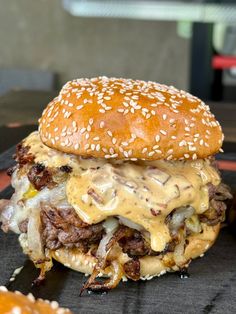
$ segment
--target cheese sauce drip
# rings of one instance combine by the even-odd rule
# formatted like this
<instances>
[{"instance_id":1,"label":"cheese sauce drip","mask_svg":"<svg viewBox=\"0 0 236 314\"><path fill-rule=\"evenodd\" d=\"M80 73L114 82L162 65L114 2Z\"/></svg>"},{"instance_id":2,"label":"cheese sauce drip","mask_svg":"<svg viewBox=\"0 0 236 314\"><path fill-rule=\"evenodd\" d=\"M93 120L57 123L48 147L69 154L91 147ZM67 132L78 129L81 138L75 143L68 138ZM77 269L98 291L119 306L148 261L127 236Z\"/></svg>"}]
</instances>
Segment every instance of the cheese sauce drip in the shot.
<instances>
[{"instance_id":1,"label":"cheese sauce drip","mask_svg":"<svg viewBox=\"0 0 236 314\"><path fill-rule=\"evenodd\" d=\"M68 165L72 167L73 171L69 176L66 185L67 200L74 208L82 220L90 224L95 224L105 219L110 216L121 216L126 218L139 225L150 233L151 247L154 251L162 251L171 239L168 227L165 222L166 217L172 210L181 206L191 205L195 210L195 214L200 214L207 210L209 206L209 198L207 184L210 183L217 186L220 182L220 178L217 172L211 165L210 160L182 161L166 161L162 160L152 161L140 161L95 159L96 158L84 159L77 156L65 154L47 147L41 142L37 132L33 132L25 141L24 145L30 146L30 152L36 156L35 161L43 163L49 167L59 167L63 165Z\"/></svg>"}]
</instances>

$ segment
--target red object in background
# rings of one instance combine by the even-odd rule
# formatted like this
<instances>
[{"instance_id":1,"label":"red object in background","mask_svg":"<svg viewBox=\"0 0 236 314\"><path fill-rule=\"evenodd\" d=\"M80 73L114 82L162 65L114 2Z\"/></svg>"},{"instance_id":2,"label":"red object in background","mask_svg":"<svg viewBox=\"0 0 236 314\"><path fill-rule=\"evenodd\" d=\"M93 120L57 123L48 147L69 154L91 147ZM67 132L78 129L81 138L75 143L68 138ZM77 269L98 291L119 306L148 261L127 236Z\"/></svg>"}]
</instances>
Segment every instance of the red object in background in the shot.
<instances>
[{"instance_id":1,"label":"red object in background","mask_svg":"<svg viewBox=\"0 0 236 314\"><path fill-rule=\"evenodd\" d=\"M9 185L10 185L11 178L7 175L6 171L0 171L0 191L1 191L7 187Z\"/></svg>"},{"instance_id":2,"label":"red object in background","mask_svg":"<svg viewBox=\"0 0 236 314\"><path fill-rule=\"evenodd\" d=\"M235 161L221 160L217 160L217 163L220 170L223 170L236 171L236 163Z\"/></svg>"},{"instance_id":3,"label":"red object in background","mask_svg":"<svg viewBox=\"0 0 236 314\"><path fill-rule=\"evenodd\" d=\"M212 58L212 67L215 69L224 69L231 68L235 67L236 69L236 57L230 56L217 55Z\"/></svg>"}]
</instances>

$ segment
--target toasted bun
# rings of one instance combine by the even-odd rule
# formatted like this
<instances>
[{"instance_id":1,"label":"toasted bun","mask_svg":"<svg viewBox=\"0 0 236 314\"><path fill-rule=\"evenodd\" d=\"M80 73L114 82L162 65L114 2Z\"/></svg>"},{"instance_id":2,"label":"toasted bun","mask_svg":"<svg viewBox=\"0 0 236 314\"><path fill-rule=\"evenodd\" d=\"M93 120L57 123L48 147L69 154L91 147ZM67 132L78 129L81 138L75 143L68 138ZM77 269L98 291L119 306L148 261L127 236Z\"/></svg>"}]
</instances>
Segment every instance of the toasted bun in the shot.
<instances>
[{"instance_id":1,"label":"toasted bun","mask_svg":"<svg viewBox=\"0 0 236 314\"><path fill-rule=\"evenodd\" d=\"M100 77L89 79L80 79L68 82L62 89L59 95L45 109L39 122L39 129L42 141L48 146L64 152L84 156L91 156L97 158L136 159L147 159L152 160L165 159L169 160L205 158L218 152L222 144L223 137L220 125L206 105L199 99L181 90L171 87L152 82L146 82L137 80Z\"/></svg>"},{"instance_id":2,"label":"toasted bun","mask_svg":"<svg viewBox=\"0 0 236 314\"><path fill-rule=\"evenodd\" d=\"M183 267L187 267L191 260L200 256L206 252L213 244L219 232L220 228L220 224L213 226L207 226L206 224L202 224L203 229L202 233L193 235L188 238L189 242L185 249L184 254L178 259L178 263L176 263L176 259L173 253L167 253L163 259L158 256L148 256L140 258L140 271L141 279L150 279L154 276L159 276L169 271L176 271ZM68 249L62 248L51 252L53 258L59 262L72 269L87 274L91 274L96 263L96 258L88 253L84 254L75 249ZM126 254L122 253L119 257L119 261L127 262L129 258ZM104 273L107 274L106 270Z\"/></svg>"},{"instance_id":3,"label":"toasted bun","mask_svg":"<svg viewBox=\"0 0 236 314\"><path fill-rule=\"evenodd\" d=\"M15 293L7 291L6 287L0 287L0 314L10 314L8 313L16 314L18 313L23 314L30 314L34 313L41 314L73 314L67 309L59 308L58 302L54 301L50 302L48 301L44 301L40 299L39 300L35 300L32 294L25 296L19 292L15 292Z\"/></svg>"}]
</instances>

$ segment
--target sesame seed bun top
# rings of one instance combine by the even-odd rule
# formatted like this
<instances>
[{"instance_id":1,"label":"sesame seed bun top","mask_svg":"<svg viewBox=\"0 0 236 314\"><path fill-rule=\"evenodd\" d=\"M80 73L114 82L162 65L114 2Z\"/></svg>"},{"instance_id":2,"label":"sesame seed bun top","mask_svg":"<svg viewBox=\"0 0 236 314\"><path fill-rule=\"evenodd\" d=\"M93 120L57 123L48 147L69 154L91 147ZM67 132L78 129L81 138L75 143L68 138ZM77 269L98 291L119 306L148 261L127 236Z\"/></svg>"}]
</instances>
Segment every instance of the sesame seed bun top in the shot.
<instances>
[{"instance_id":1,"label":"sesame seed bun top","mask_svg":"<svg viewBox=\"0 0 236 314\"><path fill-rule=\"evenodd\" d=\"M50 301L44 301L40 299L36 300L31 293L27 296L26 296L17 291L15 293L8 291L5 287L1 286L0 289L0 313L3 314L30 314L34 313L41 314L72 314L70 310L66 309L60 308L56 301L48 302Z\"/></svg>"},{"instance_id":2,"label":"sesame seed bun top","mask_svg":"<svg viewBox=\"0 0 236 314\"><path fill-rule=\"evenodd\" d=\"M151 82L128 79L99 77L90 79L78 79L66 83L57 97L46 107L39 122L39 130L42 141L48 146L64 152L88 157L126 159L141 159L156 160L160 159L175 160L204 158L214 154L219 151L223 140L222 130L218 122L205 104L200 99L174 87Z\"/></svg>"}]
</instances>

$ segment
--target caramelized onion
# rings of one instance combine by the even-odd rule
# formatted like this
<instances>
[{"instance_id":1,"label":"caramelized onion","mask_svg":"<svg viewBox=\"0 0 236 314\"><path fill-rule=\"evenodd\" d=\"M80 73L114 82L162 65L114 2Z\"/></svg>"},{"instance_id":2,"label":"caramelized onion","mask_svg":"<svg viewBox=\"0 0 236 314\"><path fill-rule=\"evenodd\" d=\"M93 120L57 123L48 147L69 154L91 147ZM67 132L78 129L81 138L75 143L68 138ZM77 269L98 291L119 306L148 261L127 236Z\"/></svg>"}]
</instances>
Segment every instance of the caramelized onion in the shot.
<instances>
[{"instance_id":1,"label":"caramelized onion","mask_svg":"<svg viewBox=\"0 0 236 314\"><path fill-rule=\"evenodd\" d=\"M150 177L160 184L163 185L165 185L170 178L170 175L163 171L155 167L149 167L147 171L146 170L146 175Z\"/></svg>"},{"instance_id":2,"label":"caramelized onion","mask_svg":"<svg viewBox=\"0 0 236 314\"><path fill-rule=\"evenodd\" d=\"M40 260L44 260L45 259L45 255L43 249L42 241L41 236L41 225L40 214L35 212L32 212L29 218L28 225L27 235L28 239L28 246L29 254L32 260L32 261L36 262Z\"/></svg>"},{"instance_id":3,"label":"caramelized onion","mask_svg":"<svg viewBox=\"0 0 236 314\"><path fill-rule=\"evenodd\" d=\"M186 260L184 256L185 243L185 239L184 232L181 233L181 238L179 243L175 246L174 255L174 260L177 266L182 267L186 262Z\"/></svg>"},{"instance_id":4,"label":"caramelized onion","mask_svg":"<svg viewBox=\"0 0 236 314\"><path fill-rule=\"evenodd\" d=\"M0 202L0 213L3 211L10 202L10 200L5 199L1 199Z\"/></svg>"},{"instance_id":5,"label":"caramelized onion","mask_svg":"<svg viewBox=\"0 0 236 314\"><path fill-rule=\"evenodd\" d=\"M110 272L111 274L109 278L103 282L100 282L96 281L96 277L98 276L99 272L99 271L95 266L95 268L92 274L81 290L80 294L82 294L84 290L88 289L92 291L105 291L110 290L114 288L118 285L122 278L124 274L122 265L117 261L115 260L113 261L112 261L110 266L111 270Z\"/></svg>"},{"instance_id":6,"label":"caramelized onion","mask_svg":"<svg viewBox=\"0 0 236 314\"><path fill-rule=\"evenodd\" d=\"M135 181L127 180L126 178L116 174L116 175L113 176L113 179L118 182L118 183L127 187L131 189L137 189L138 187L137 183L133 182Z\"/></svg>"},{"instance_id":7,"label":"caramelized onion","mask_svg":"<svg viewBox=\"0 0 236 314\"><path fill-rule=\"evenodd\" d=\"M126 218L121 216L118 216L119 220L121 223L122 224L132 229L134 229L140 231L144 228L140 225L135 223L129 219Z\"/></svg>"},{"instance_id":8,"label":"caramelized onion","mask_svg":"<svg viewBox=\"0 0 236 314\"><path fill-rule=\"evenodd\" d=\"M171 212L171 216L169 224L170 231L174 234L177 233L180 227L183 226L185 220L193 215L194 211L194 208L190 206L185 206L187 207L180 207L175 210L174 209L173 215Z\"/></svg>"},{"instance_id":9,"label":"caramelized onion","mask_svg":"<svg viewBox=\"0 0 236 314\"><path fill-rule=\"evenodd\" d=\"M104 227L106 231L106 236L105 234L99 244L96 254L97 258L101 260L102 259L106 259L107 253L108 255L107 248L106 250L107 245L112 238L119 225L117 219L110 217L112 218L108 218L103 224L103 228Z\"/></svg>"},{"instance_id":10,"label":"caramelized onion","mask_svg":"<svg viewBox=\"0 0 236 314\"><path fill-rule=\"evenodd\" d=\"M185 226L186 224L187 230L188 228L191 232L196 233L200 233L202 229L199 219L197 215L192 215L190 218L186 219Z\"/></svg>"}]
</instances>

